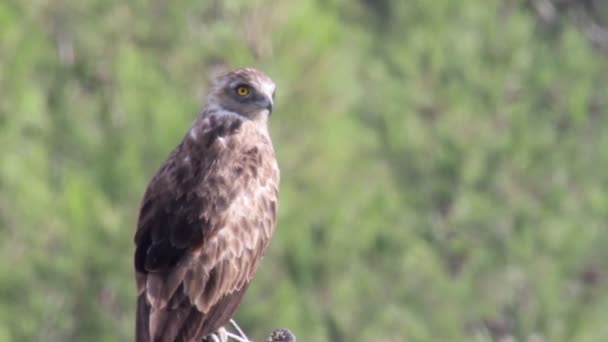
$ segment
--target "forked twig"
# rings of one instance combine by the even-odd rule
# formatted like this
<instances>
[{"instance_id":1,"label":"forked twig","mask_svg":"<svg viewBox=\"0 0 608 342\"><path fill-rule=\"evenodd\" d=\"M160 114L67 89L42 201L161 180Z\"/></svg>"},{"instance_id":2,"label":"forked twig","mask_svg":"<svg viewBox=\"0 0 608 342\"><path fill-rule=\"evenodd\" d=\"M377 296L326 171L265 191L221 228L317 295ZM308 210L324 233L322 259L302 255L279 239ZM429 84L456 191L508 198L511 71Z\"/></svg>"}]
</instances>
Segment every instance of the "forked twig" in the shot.
<instances>
[{"instance_id":1,"label":"forked twig","mask_svg":"<svg viewBox=\"0 0 608 342\"><path fill-rule=\"evenodd\" d=\"M245 333L243 331L239 326L234 319L230 319L230 323L237 331L239 333L241 338L245 339L246 342L249 342L249 340Z\"/></svg>"},{"instance_id":2,"label":"forked twig","mask_svg":"<svg viewBox=\"0 0 608 342\"><path fill-rule=\"evenodd\" d=\"M270 335L267 340L267 342L296 342L296 337L290 330L286 329L275 329ZM252 340L250 340L236 322L235 320L231 319L230 323L233 328L237 333L230 332L226 329L223 329L228 340L232 339L239 342L255 342ZM210 336L213 342L222 342L218 336L214 334Z\"/></svg>"}]
</instances>

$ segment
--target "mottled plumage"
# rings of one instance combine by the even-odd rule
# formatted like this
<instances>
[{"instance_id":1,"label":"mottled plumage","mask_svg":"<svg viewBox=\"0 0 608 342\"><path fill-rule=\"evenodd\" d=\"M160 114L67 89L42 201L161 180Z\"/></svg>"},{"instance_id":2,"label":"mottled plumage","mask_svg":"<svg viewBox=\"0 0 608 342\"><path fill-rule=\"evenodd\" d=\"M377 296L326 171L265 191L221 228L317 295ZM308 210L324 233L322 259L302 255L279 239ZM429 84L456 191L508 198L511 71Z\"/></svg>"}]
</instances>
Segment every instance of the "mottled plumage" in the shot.
<instances>
[{"instance_id":1,"label":"mottled plumage","mask_svg":"<svg viewBox=\"0 0 608 342\"><path fill-rule=\"evenodd\" d=\"M266 123L272 109L275 85L269 78L257 70L247 68L233 71L218 77L212 85L207 104L181 142L171 153L149 184L142 201L135 239L135 265L138 296L137 307L136 342L200 341L226 324L233 316L268 244L275 229L278 201L279 172Z\"/></svg>"}]
</instances>

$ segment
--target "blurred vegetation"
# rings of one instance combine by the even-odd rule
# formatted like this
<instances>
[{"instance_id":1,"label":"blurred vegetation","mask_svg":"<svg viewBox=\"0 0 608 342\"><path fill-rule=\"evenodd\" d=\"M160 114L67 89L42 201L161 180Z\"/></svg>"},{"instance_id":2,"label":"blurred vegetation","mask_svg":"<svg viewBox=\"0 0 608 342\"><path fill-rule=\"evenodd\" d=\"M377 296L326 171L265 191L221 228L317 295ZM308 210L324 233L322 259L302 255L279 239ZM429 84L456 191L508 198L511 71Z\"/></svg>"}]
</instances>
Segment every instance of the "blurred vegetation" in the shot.
<instances>
[{"instance_id":1,"label":"blurred vegetation","mask_svg":"<svg viewBox=\"0 0 608 342\"><path fill-rule=\"evenodd\" d=\"M0 9L0 341L131 341L134 327L133 233L140 198L150 177L187 130L203 100L209 78L217 68L250 65L266 71L278 84L278 100L271 128L282 171L281 211L277 234L237 317L251 337L260 340L276 327L290 327L301 341L499 341L512 336L516 341L602 341L608 336L608 226L608 59L602 44L602 25L608 23L608 7L601 1L547 0L392 1L388 0L225 1L3 0Z\"/></svg>"}]
</instances>

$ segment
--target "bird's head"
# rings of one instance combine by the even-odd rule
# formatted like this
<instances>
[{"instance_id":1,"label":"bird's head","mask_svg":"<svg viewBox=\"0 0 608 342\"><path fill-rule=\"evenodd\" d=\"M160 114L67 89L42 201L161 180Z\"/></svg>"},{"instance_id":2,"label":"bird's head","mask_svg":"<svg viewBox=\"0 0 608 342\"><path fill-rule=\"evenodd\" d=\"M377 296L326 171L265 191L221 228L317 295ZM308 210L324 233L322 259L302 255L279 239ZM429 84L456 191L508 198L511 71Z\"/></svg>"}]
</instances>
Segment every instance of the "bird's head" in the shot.
<instances>
[{"instance_id":1,"label":"bird's head","mask_svg":"<svg viewBox=\"0 0 608 342\"><path fill-rule=\"evenodd\" d=\"M266 120L272 111L276 85L266 74L252 68L241 68L220 75L213 81L208 100L208 106L236 113L252 120Z\"/></svg>"}]
</instances>

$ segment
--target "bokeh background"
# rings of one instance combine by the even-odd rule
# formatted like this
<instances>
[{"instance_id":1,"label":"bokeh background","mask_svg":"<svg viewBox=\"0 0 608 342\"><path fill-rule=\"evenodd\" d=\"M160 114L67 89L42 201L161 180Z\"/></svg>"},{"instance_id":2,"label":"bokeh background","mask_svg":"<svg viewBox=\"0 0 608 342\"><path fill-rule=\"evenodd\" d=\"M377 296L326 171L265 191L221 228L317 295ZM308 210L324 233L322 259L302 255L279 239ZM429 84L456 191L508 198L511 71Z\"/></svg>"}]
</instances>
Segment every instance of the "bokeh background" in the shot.
<instances>
[{"instance_id":1,"label":"bokeh background","mask_svg":"<svg viewBox=\"0 0 608 342\"><path fill-rule=\"evenodd\" d=\"M376 0L224 1L2 0L0 12L0 341L130 341L134 334L133 233L140 199L150 177L184 134L200 108L212 73L225 67L254 66L269 73L279 85L271 129L283 175L279 227L269 251L236 317L252 338L262 342L273 328L290 327L302 341L608 341L608 40L608 2L587 0Z\"/></svg>"}]
</instances>

